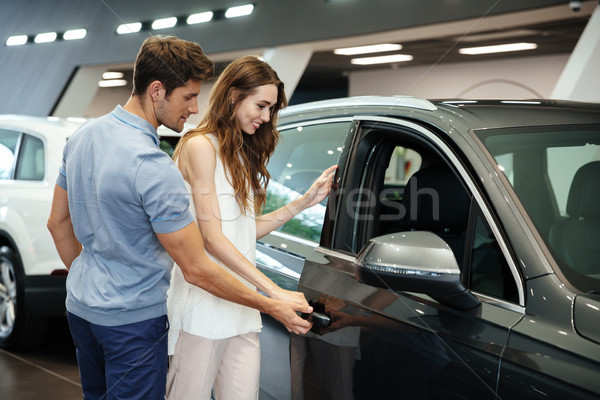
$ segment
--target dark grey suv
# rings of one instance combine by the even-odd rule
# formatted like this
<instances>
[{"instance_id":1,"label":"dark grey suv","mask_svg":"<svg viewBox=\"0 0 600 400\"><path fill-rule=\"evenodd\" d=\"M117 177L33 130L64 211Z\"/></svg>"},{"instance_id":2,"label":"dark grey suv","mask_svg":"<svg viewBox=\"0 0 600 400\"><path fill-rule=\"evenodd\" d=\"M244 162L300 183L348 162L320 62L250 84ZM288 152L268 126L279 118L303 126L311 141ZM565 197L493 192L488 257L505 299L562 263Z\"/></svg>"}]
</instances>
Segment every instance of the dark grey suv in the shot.
<instances>
[{"instance_id":1,"label":"dark grey suv","mask_svg":"<svg viewBox=\"0 0 600 400\"><path fill-rule=\"evenodd\" d=\"M264 317L261 398L353 399L420 398L461 399L555 399L596 398L600 396L600 105L552 101L434 101L402 97L359 97L290 107L281 114L279 127L283 137L268 166L272 177L266 212L304 192L323 169L335 163L339 165L334 190L325 202L307 211L258 243L258 266L282 286L303 291L315 308L313 329L307 336L290 336Z\"/></svg>"}]
</instances>

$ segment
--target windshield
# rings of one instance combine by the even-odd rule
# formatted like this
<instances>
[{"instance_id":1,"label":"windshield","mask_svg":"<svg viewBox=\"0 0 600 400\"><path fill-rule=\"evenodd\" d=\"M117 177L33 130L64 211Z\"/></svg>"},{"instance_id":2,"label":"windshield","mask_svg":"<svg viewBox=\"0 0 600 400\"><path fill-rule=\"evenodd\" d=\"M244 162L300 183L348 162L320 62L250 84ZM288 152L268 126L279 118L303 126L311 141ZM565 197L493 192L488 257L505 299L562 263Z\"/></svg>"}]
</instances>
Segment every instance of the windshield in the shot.
<instances>
[{"instance_id":1,"label":"windshield","mask_svg":"<svg viewBox=\"0 0 600 400\"><path fill-rule=\"evenodd\" d=\"M562 128L553 127L519 128L480 131L476 133L496 161L500 170L504 173L554 257L566 278L576 287L585 292L600 290L600 126L571 126Z\"/></svg>"}]
</instances>

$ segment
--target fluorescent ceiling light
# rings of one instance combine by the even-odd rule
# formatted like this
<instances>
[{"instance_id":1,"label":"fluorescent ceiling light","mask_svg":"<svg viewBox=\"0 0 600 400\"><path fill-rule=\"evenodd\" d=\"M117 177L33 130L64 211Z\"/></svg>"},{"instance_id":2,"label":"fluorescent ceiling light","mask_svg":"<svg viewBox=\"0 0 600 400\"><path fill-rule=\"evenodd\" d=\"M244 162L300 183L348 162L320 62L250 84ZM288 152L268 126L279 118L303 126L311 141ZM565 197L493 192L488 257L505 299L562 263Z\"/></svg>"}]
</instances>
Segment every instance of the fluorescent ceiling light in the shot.
<instances>
[{"instance_id":1,"label":"fluorescent ceiling light","mask_svg":"<svg viewBox=\"0 0 600 400\"><path fill-rule=\"evenodd\" d=\"M206 12L198 13L188 16L187 21L186 21L188 25L207 22L212 20L213 16L213 12L212 11L208 11Z\"/></svg>"},{"instance_id":2,"label":"fluorescent ceiling light","mask_svg":"<svg viewBox=\"0 0 600 400\"><path fill-rule=\"evenodd\" d=\"M353 55L370 53L392 51L397 51L402 49L402 45L398 44L391 44L382 44L362 46L336 49L334 50L334 54L343 55Z\"/></svg>"},{"instance_id":3,"label":"fluorescent ceiling light","mask_svg":"<svg viewBox=\"0 0 600 400\"><path fill-rule=\"evenodd\" d=\"M17 35L15 36L11 36L5 41L6 46L11 46L24 45L28 40L28 36L26 35Z\"/></svg>"},{"instance_id":4,"label":"fluorescent ceiling light","mask_svg":"<svg viewBox=\"0 0 600 400\"><path fill-rule=\"evenodd\" d=\"M48 32L46 33L41 33L36 35L34 39L35 44L36 43L48 43L53 42L55 41L57 37L57 33L55 32Z\"/></svg>"},{"instance_id":5,"label":"fluorescent ceiling light","mask_svg":"<svg viewBox=\"0 0 600 400\"><path fill-rule=\"evenodd\" d=\"M156 30L170 28L175 26L177 22L177 18L175 17L167 17L169 18L164 18L155 20L152 24L152 29Z\"/></svg>"},{"instance_id":6,"label":"fluorescent ceiling light","mask_svg":"<svg viewBox=\"0 0 600 400\"><path fill-rule=\"evenodd\" d=\"M116 79L120 79L124 77L124 74L121 72L115 72L107 71L109 72L104 72L102 75L102 79L105 80Z\"/></svg>"},{"instance_id":7,"label":"fluorescent ceiling light","mask_svg":"<svg viewBox=\"0 0 600 400\"><path fill-rule=\"evenodd\" d=\"M458 49L460 54L473 55L515 51L532 50L537 48L537 43L528 43L522 42L520 43L516 43L497 45L477 47L465 48Z\"/></svg>"},{"instance_id":8,"label":"fluorescent ceiling light","mask_svg":"<svg viewBox=\"0 0 600 400\"><path fill-rule=\"evenodd\" d=\"M118 26L117 31L118 34L127 34L132 33L139 32L142 26L142 22L136 22L132 23L124 24Z\"/></svg>"},{"instance_id":9,"label":"fluorescent ceiling light","mask_svg":"<svg viewBox=\"0 0 600 400\"><path fill-rule=\"evenodd\" d=\"M83 39L86 35L88 30L84 29L72 29L74 30L69 30L65 32L64 31L63 38L65 40L74 40Z\"/></svg>"},{"instance_id":10,"label":"fluorescent ceiling light","mask_svg":"<svg viewBox=\"0 0 600 400\"><path fill-rule=\"evenodd\" d=\"M248 15L252 13L254 6L253 4L245 4L247 5L238 6L229 8L225 13L225 17L228 18L233 18Z\"/></svg>"},{"instance_id":11,"label":"fluorescent ceiling light","mask_svg":"<svg viewBox=\"0 0 600 400\"><path fill-rule=\"evenodd\" d=\"M99 81L98 84L99 87L114 87L125 86L127 85L127 81L122 79L115 79L111 80L107 80Z\"/></svg>"},{"instance_id":12,"label":"fluorescent ceiling light","mask_svg":"<svg viewBox=\"0 0 600 400\"><path fill-rule=\"evenodd\" d=\"M351 64L362 65L367 65L384 63L405 62L413 60L413 55L397 54L396 55L380 56L376 57L372 57L356 58L351 60Z\"/></svg>"},{"instance_id":13,"label":"fluorescent ceiling light","mask_svg":"<svg viewBox=\"0 0 600 400\"><path fill-rule=\"evenodd\" d=\"M506 39L512 37L524 37L528 36L541 35L541 31L526 29L517 29L513 30L479 34L474 34L458 37L453 38L462 42L473 42L489 40Z\"/></svg>"}]
</instances>

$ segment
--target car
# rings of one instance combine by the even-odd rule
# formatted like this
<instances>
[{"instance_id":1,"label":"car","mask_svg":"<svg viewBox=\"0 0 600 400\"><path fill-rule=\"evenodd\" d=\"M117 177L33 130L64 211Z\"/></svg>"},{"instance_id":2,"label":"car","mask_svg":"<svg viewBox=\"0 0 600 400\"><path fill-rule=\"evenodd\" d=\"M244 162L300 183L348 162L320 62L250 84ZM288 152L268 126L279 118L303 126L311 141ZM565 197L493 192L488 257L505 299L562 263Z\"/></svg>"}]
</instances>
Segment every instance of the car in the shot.
<instances>
[{"instance_id":1,"label":"car","mask_svg":"<svg viewBox=\"0 0 600 400\"><path fill-rule=\"evenodd\" d=\"M11 349L33 347L41 343L46 336L49 318L65 316L66 278L68 272L60 259L46 225L50 210L55 183L62 157L63 148L68 138L86 119L74 118L39 117L23 115L0 115L0 348ZM158 132L168 138L159 144L166 153L172 152L172 146L178 139L178 134L162 126Z\"/></svg>"},{"instance_id":2,"label":"car","mask_svg":"<svg viewBox=\"0 0 600 400\"><path fill-rule=\"evenodd\" d=\"M418 399L588 399L600 397L600 104L547 100L429 100L400 96L366 96L322 101L291 106L281 112L278 127L282 137L267 166L271 176L265 213L304 193L325 168L338 164L333 188L328 198L257 242L257 266L282 287L303 292L315 312L303 316L314 322L307 335L291 335L267 317L263 317L260 399L373 399L401 398Z\"/></svg>"},{"instance_id":3,"label":"car","mask_svg":"<svg viewBox=\"0 0 600 400\"><path fill-rule=\"evenodd\" d=\"M57 253L46 225L50 209L55 182L62 156L62 149L68 137L83 121L79 119L46 118L18 115L1 115L0 120L0 331L0 348L15 348L33 346L40 343L45 336L49 317L65 315L65 283L67 272Z\"/></svg>"}]
</instances>

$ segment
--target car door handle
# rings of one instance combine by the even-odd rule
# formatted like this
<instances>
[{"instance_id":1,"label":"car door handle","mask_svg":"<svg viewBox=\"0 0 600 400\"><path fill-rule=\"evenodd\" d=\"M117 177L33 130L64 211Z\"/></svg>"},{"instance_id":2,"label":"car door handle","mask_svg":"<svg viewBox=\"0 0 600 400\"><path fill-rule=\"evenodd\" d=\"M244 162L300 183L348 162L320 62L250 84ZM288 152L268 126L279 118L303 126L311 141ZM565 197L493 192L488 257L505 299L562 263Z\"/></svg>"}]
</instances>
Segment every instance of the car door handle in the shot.
<instances>
[{"instance_id":1,"label":"car door handle","mask_svg":"<svg viewBox=\"0 0 600 400\"><path fill-rule=\"evenodd\" d=\"M313 312L311 313L304 313L300 316L313 324L322 327L327 327L331 324L331 320L329 316L327 314L318 312Z\"/></svg>"}]
</instances>

